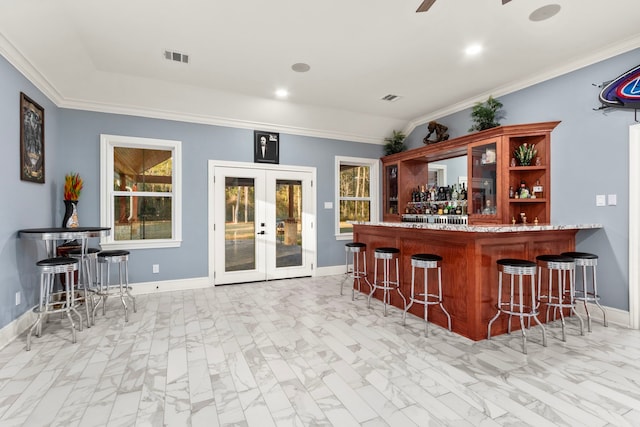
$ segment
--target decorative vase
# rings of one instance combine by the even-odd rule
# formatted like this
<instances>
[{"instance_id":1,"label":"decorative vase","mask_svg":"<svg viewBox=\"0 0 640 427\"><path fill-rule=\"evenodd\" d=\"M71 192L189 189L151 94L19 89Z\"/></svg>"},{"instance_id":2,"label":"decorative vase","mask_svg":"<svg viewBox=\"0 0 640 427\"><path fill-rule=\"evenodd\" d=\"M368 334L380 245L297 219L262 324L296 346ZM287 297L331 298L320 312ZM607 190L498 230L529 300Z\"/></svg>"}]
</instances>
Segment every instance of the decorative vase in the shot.
<instances>
[{"instance_id":1,"label":"decorative vase","mask_svg":"<svg viewBox=\"0 0 640 427\"><path fill-rule=\"evenodd\" d=\"M65 208L65 213L63 218L62 227L65 228L75 228L79 226L78 216L77 209L78 200L64 200Z\"/></svg>"}]
</instances>

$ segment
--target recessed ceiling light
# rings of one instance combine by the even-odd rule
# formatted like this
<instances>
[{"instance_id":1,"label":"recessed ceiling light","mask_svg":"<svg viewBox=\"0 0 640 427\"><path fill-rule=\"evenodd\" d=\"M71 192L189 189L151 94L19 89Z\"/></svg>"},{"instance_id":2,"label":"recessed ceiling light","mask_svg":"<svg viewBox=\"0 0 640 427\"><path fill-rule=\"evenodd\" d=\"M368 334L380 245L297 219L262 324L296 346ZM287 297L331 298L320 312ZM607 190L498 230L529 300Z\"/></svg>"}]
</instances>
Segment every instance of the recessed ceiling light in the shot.
<instances>
[{"instance_id":1,"label":"recessed ceiling light","mask_svg":"<svg viewBox=\"0 0 640 427\"><path fill-rule=\"evenodd\" d=\"M537 9L532 12L529 17L530 21L537 22L542 21L550 18L556 15L560 10L561 6L557 4L548 4Z\"/></svg>"},{"instance_id":2,"label":"recessed ceiling light","mask_svg":"<svg viewBox=\"0 0 640 427\"><path fill-rule=\"evenodd\" d=\"M296 63L292 65L291 68L293 71L302 73L307 72L310 70L310 66L308 64L304 63Z\"/></svg>"},{"instance_id":3,"label":"recessed ceiling light","mask_svg":"<svg viewBox=\"0 0 640 427\"><path fill-rule=\"evenodd\" d=\"M478 44L474 44L469 46L465 49L465 54L471 56L477 55L482 52L483 48L482 45Z\"/></svg>"},{"instance_id":4,"label":"recessed ceiling light","mask_svg":"<svg viewBox=\"0 0 640 427\"><path fill-rule=\"evenodd\" d=\"M288 95L288 91L284 89L278 89L275 94L279 98L286 98Z\"/></svg>"}]
</instances>

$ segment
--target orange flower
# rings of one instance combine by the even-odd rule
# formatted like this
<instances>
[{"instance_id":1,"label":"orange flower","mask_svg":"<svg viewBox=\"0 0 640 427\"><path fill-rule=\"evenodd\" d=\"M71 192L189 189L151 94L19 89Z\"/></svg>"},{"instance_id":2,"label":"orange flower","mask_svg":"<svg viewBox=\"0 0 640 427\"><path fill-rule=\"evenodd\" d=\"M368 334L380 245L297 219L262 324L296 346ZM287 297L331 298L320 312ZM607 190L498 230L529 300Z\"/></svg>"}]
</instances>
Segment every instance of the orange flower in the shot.
<instances>
[{"instance_id":1,"label":"orange flower","mask_svg":"<svg viewBox=\"0 0 640 427\"><path fill-rule=\"evenodd\" d=\"M71 200L78 201L81 191L83 187L83 180L80 178L78 173L70 173L65 176L64 195L64 200Z\"/></svg>"}]
</instances>

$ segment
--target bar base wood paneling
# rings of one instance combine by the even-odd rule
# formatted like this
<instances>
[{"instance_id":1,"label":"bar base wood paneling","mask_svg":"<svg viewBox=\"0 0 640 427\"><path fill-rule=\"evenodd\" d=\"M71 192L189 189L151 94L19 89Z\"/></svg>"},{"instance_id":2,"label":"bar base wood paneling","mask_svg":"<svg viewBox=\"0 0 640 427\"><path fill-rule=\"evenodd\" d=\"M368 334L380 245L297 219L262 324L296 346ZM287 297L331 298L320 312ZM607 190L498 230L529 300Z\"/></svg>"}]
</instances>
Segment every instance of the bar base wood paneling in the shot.
<instances>
[{"instance_id":1,"label":"bar base wood paneling","mask_svg":"<svg viewBox=\"0 0 640 427\"><path fill-rule=\"evenodd\" d=\"M410 256L417 253L433 253L443 257L442 268L444 305L452 317L452 331L476 341L486 339L488 322L496 313L498 278L496 260L503 258L517 258L535 261L536 256L544 254L556 254L575 250L575 238L578 228L543 230L533 231L536 227L528 227L528 231L500 232L475 232L439 229L432 229L356 224L354 228L354 241L367 244L367 263L369 267L369 280L373 280L374 248L392 246L400 249L400 263L401 290L407 298L410 293L411 271ZM438 307L429 307L429 322L447 328L447 318ZM507 333L508 316L502 316L493 324L492 335ZM409 312L422 320L424 314L423 307L414 305ZM402 300L396 292L392 292L391 304L402 309ZM518 319L513 318L512 330L520 329ZM435 284L437 279L435 270L429 278L429 282ZM415 282L422 284L422 275ZM381 292L374 297L381 299Z\"/></svg>"}]
</instances>

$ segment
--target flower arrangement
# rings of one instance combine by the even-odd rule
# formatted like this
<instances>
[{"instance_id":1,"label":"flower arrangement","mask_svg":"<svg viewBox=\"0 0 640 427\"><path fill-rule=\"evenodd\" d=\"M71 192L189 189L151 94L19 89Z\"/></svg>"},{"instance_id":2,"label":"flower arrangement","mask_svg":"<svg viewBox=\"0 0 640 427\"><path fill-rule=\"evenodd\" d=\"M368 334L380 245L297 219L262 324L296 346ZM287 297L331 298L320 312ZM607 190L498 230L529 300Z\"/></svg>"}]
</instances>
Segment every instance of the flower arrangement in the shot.
<instances>
[{"instance_id":1,"label":"flower arrangement","mask_svg":"<svg viewBox=\"0 0 640 427\"><path fill-rule=\"evenodd\" d=\"M83 187L83 181L80 177L78 173L70 173L65 176L64 193L64 200L69 200L78 201L81 191Z\"/></svg>"},{"instance_id":2,"label":"flower arrangement","mask_svg":"<svg viewBox=\"0 0 640 427\"><path fill-rule=\"evenodd\" d=\"M537 149L536 149L534 144L524 143L518 147L514 152L514 156L518 161L520 166L530 166L531 162L535 157L537 153Z\"/></svg>"}]
</instances>

